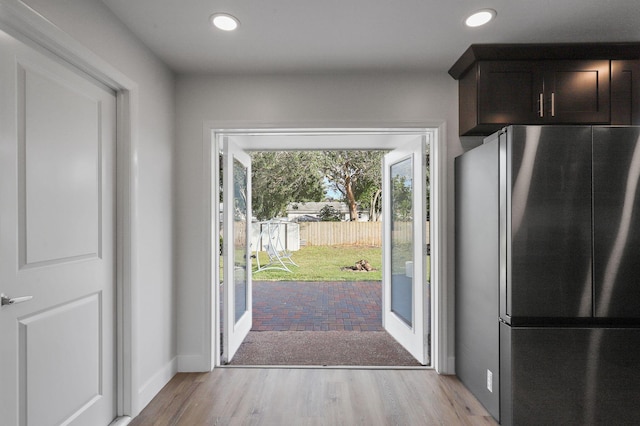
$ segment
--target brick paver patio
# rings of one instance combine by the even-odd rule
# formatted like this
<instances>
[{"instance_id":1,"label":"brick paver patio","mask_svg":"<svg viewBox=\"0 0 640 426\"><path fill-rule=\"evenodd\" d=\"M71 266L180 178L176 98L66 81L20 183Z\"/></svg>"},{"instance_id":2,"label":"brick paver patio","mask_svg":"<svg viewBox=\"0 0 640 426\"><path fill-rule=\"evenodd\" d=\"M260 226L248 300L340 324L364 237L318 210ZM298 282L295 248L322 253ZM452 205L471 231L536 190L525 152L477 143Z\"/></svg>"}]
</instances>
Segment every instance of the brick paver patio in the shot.
<instances>
[{"instance_id":1,"label":"brick paver patio","mask_svg":"<svg viewBox=\"0 0 640 426\"><path fill-rule=\"evenodd\" d=\"M252 331L327 331L331 330L346 331L383 331L381 315L381 285L380 281L354 282L287 282L253 281L253 318Z\"/></svg>"}]
</instances>

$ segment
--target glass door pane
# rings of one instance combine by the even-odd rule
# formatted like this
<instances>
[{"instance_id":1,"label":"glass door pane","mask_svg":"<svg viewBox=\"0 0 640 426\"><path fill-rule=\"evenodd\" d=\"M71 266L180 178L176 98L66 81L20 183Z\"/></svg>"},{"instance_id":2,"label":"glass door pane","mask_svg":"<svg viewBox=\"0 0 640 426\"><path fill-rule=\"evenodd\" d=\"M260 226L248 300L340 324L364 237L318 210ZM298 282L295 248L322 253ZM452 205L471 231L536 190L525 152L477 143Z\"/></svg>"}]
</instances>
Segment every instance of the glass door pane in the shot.
<instances>
[{"instance_id":1,"label":"glass door pane","mask_svg":"<svg viewBox=\"0 0 640 426\"><path fill-rule=\"evenodd\" d=\"M391 310L408 325L412 327L413 319L413 265L414 261L413 248L413 172L412 157L391 165L390 171L391 207L391 265L392 269L391 278Z\"/></svg>"},{"instance_id":2,"label":"glass door pane","mask_svg":"<svg viewBox=\"0 0 640 426\"><path fill-rule=\"evenodd\" d=\"M223 190L224 236L223 240L224 274L224 298L223 362L230 362L239 347L251 328L252 322L251 273L250 237L251 215L251 163L249 155L229 139L225 139L224 146L224 169Z\"/></svg>"},{"instance_id":3,"label":"glass door pane","mask_svg":"<svg viewBox=\"0 0 640 426\"><path fill-rule=\"evenodd\" d=\"M246 231L247 227L247 168L238 160L234 158L233 171L234 180L233 185L233 240L234 252L233 250L234 261L233 280L235 292L234 318L236 323L242 317L247 310L247 296L248 260L246 255L247 239Z\"/></svg>"}]
</instances>

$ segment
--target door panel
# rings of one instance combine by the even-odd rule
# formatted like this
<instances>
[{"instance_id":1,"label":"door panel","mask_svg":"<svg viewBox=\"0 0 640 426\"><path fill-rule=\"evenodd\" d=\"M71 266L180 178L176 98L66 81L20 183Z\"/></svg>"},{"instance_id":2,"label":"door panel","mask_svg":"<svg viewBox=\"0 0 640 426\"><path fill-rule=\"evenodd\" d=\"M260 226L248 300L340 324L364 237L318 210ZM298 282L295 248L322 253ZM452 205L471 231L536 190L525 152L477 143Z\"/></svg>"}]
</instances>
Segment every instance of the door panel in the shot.
<instances>
[{"instance_id":1,"label":"door panel","mask_svg":"<svg viewBox=\"0 0 640 426\"><path fill-rule=\"evenodd\" d=\"M69 413L81 412L85 406L91 405L99 399L102 392L100 366L104 362L100 349L100 310L101 302L99 294L92 294L78 300L19 319L19 347L26 350L19 355L24 362L19 381L26 393L23 397L29 403L21 404L23 413L31 425L60 424L67 420ZM64 392L60 391L61 383L66 383L70 374L75 377L73 386L65 387Z\"/></svg>"},{"instance_id":2,"label":"door panel","mask_svg":"<svg viewBox=\"0 0 640 426\"><path fill-rule=\"evenodd\" d=\"M384 328L422 364L428 364L428 352L426 348L427 291L428 285L426 278L426 211L424 203L426 192L425 142L424 137L418 137L402 148L396 149L385 156L383 168L384 233L383 238L383 260L384 264L383 285L384 292L383 303Z\"/></svg>"},{"instance_id":3,"label":"door panel","mask_svg":"<svg viewBox=\"0 0 640 426\"><path fill-rule=\"evenodd\" d=\"M413 321L413 264L415 260L412 248L414 235L413 224L413 163L414 159L410 156L390 165L390 198L391 204L390 209L391 213L388 218L391 228L389 249L391 258L391 311L411 328Z\"/></svg>"},{"instance_id":4,"label":"door panel","mask_svg":"<svg viewBox=\"0 0 640 426\"><path fill-rule=\"evenodd\" d=\"M607 318L638 318L640 302L640 277L638 263L638 254L640 250L640 232L636 224L640 221L640 128L595 127L593 131L593 194L594 252L594 278L595 316Z\"/></svg>"},{"instance_id":5,"label":"door panel","mask_svg":"<svg viewBox=\"0 0 640 426\"><path fill-rule=\"evenodd\" d=\"M507 315L512 316L512 321L520 321L535 317L561 318L590 317L592 313L592 278L591 179L591 128L587 126L546 126L538 127L512 126L508 134L507 151L512 163L507 166L508 191L505 214L510 217L507 238L512 243L506 254L511 263L507 266Z\"/></svg>"},{"instance_id":6,"label":"door panel","mask_svg":"<svg viewBox=\"0 0 640 426\"><path fill-rule=\"evenodd\" d=\"M640 125L640 60L611 60L611 125Z\"/></svg>"},{"instance_id":7,"label":"door panel","mask_svg":"<svg viewBox=\"0 0 640 426\"><path fill-rule=\"evenodd\" d=\"M235 353L251 328L252 324L251 271L251 253L249 236L251 235L251 170L250 157L226 137L224 144L225 155L224 164L224 204L224 328L223 359L226 363L231 361Z\"/></svg>"},{"instance_id":8,"label":"door panel","mask_svg":"<svg viewBox=\"0 0 640 426\"><path fill-rule=\"evenodd\" d=\"M82 257L97 257L99 249L101 200L98 193L101 185L100 166L101 159L99 126L101 113L99 100L90 98L42 75L36 70L20 66L18 74L18 86L23 88L18 92L19 151L19 181L21 266L33 266L41 262L58 263ZM74 120L74 126L69 126L69 120ZM56 137L57 143L51 143L52 137ZM73 152L73 158L69 158L69 152Z\"/></svg>"},{"instance_id":9,"label":"door panel","mask_svg":"<svg viewBox=\"0 0 640 426\"><path fill-rule=\"evenodd\" d=\"M479 66L478 91L478 124L531 123L540 122L539 95L543 91L542 78L534 63L530 61L482 61Z\"/></svg>"},{"instance_id":10,"label":"door panel","mask_svg":"<svg viewBox=\"0 0 640 426\"><path fill-rule=\"evenodd\" d=\"M545 98L547 105L545 116L551 122L574 124L584 123L588 124L601 123L605 124L610 122L610 65L608 60L601 60L597 61L555 61L546 63L544 70Z\"/></svg>"},{"instance_id":11,"label":"door panel","mask_svg":"<svg viewBox=\"0 0 640 426\"><path fill-rule=\"evenodd\" d=\"M640 328L591 328L545 327L511 327L500 323L501 375L500 390L501 408L500 425L633 425L640 414L640 387Z\"/></svg>"},{"instance_id":12,"label":"door panel","mask_svg":"<svg viewBox=\"0 0 640 426\"><path fill-rule=\"evenodd\" d=\"M60 61L43 55L2 33L0 40L0 291L7 297L33 296L32 300L0 307L0 334L4 338L0 350L0 409L3 425L109 424L116 415L115 382L115 124L116 105L114 94Z\"/></svg>"}]
</instances>

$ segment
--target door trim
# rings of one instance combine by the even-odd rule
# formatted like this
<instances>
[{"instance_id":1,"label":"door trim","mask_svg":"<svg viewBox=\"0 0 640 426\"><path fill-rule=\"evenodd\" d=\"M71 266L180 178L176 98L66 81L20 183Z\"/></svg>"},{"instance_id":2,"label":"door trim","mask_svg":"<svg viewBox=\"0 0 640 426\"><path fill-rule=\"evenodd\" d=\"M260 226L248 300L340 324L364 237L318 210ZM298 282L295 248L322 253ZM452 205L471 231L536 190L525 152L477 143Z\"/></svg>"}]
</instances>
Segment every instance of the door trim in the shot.
<instances>
[{"instance_id":1,"label":"door trim","mask_svg":"<svg viewBox=\"0 0 640 426\"><path fill-rule=\"evenodd\" d=\"M137 181L137 166L135 161L138 151L137 137L139 120L137 115L139 94L137 85L127 77L24 3L10 0L0 0L0 29L33 48L53 55L79 69L98 82L116 92L117 135L116 148L116 292L116 320L115 329L117 342L116 346L117 380L116 387L117 417L135 417L141 409L138 399L137 364L135 325L133 309L136 305L137 261L136 219Z\"/></svg>"},{"instance_id":2,"label":"door trim","mask_svg":"<svg viewBox=\"0 0 640 426\"><path fill-rule=\"evenodd\" d=\"M431 329L435 335L432 365L439 374L451 373L450 359L454 353L449 353L448 322L447 273L445 262L447 250L446 232L447 228L447 211L448 199L446 191L446 123L442 121L432 121L410 122L404 121L390 122L386 121L372 122L347 121L333 122L291 122L217 121L203 121L203 162L205 179L202 196L205 201L204 230L212 237L206 239L205 255L207 260L205 264L204 301L205 326L202 338L204 350L202 371L209 371L220 365L219 348L219 333L214 333L219 327L219 320L215 314L215 306L220 304L218 292L214 286L219 280L219 268L217 256L211 256L219 247L219 234L217 226L212 226L213 221L217 221L218 213L212 209L214 200L218 199L218 188L211 183L219 181L217 133L293 133L328 132L332 131L360 133L389 131L410 132L432 130L432 150L431 160L432 186L436 194L432 194L432 221L438 225L431 228L432 248L431 271L433 283L431 290L434 301L431 316ZM354 149L376 149L376 146L354 147ZM292 146L288 149L305 149L305 146ZM319 149L339 149L344 148L327 146ZM384 145L383 149L392 148ZM274 147L263 147L268 150Z\"/></svg>"}]
</instances>

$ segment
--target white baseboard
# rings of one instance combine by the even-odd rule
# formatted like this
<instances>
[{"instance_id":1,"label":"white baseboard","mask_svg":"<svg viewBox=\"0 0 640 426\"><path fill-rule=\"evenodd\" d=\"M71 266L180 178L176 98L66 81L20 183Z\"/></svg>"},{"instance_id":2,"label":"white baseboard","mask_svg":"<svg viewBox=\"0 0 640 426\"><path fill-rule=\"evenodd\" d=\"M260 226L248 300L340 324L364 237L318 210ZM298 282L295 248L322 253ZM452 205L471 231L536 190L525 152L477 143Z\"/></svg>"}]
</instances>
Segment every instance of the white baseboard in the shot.
<instances>
[{"instance_id":1,"label":"white baseboard","mask_svg":"<svg viewBox=\"0 0 640 426\"><path fill-rule=\"evenodd\" d=\"M173 377L177 373L178 369L177 367L178 363L177 358L174 358L166 364L139 388L138 393L139 412L143 409Z\"/></svg>"},{"instance_id":2,"label":"white baseboard","mask_svg":"<svg viewBox=\"0 0 640 426\"><path fill-rule=\"evenodd\" d=\"M181 356L178 356L178 372L205 372L210 371L204 367L206 364L202 356L200 355L185 355Z\"/></svg>"},{"instance_id":3,"label":"white baseboard","mask_svg":"<svg viewBox=\"0 0 640 426\"><path fill-rule=\"evenodd\" d=\"M456 374L455 367L455 356L450 356L449 358L448 356L447 369L447 374L455 375Z\"/></svg>"},{"instance_id":4,"label":"white baseboard","mask_svg":"<svg viewBox=\"0 0 640 426\"><path fill-rule=\"evenodd\" d=\"M115 419L113 422L108 425L110 426L127 426L132 420L132 418L128 416L123 416Z\"/></svg>"}]
</instances>

